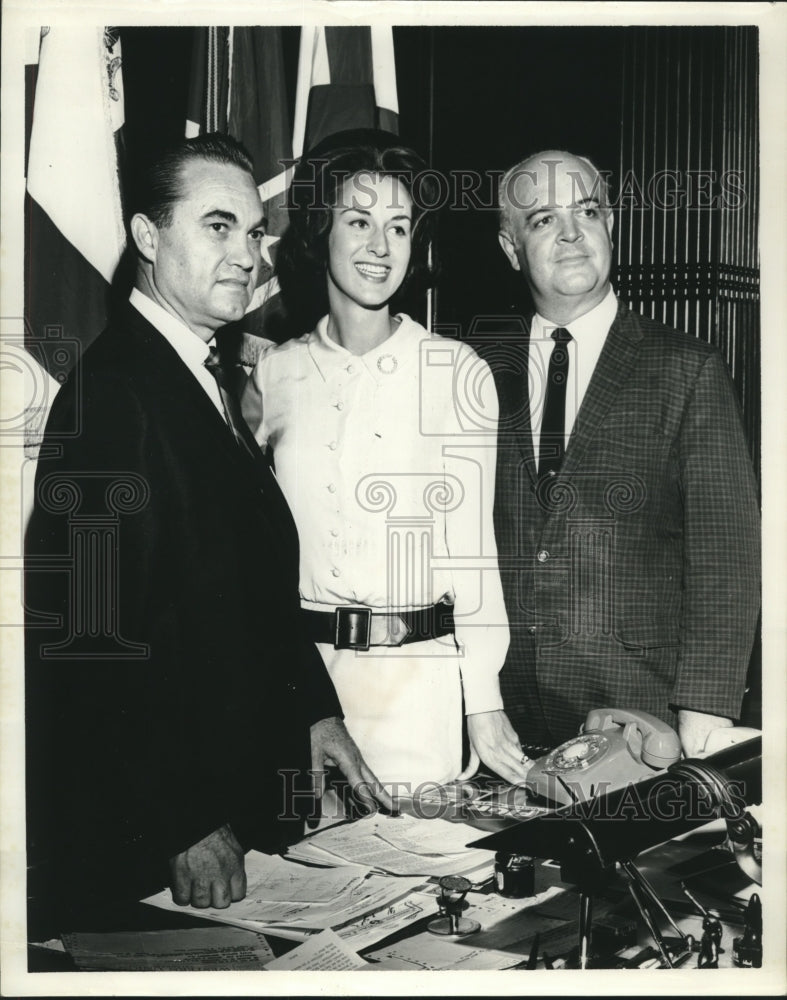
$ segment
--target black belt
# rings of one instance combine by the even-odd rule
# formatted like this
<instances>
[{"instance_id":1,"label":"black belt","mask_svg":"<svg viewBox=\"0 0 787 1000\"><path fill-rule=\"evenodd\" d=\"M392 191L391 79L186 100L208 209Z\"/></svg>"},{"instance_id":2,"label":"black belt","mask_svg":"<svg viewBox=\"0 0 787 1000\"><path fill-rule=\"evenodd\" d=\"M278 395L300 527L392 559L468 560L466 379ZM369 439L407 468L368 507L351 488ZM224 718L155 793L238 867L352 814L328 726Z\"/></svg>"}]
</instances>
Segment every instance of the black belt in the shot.
<instances>
[{"instance_id":1,"label":"black belt","mask_svg":"<svg viewBox=\"0 0 787 1000\"><path fill-rule=\"evenodd\" d=\"M335 649L350 649L364 651L376 646L400 646L404 644L437 638L454 632L453 606L442 601L430 607L396 612L375 610L369 607L341 606L330 612L313 611L306 609L301 609L301 620L308 638L315 642L332 644Z\"/></svg>"}]
</instances>

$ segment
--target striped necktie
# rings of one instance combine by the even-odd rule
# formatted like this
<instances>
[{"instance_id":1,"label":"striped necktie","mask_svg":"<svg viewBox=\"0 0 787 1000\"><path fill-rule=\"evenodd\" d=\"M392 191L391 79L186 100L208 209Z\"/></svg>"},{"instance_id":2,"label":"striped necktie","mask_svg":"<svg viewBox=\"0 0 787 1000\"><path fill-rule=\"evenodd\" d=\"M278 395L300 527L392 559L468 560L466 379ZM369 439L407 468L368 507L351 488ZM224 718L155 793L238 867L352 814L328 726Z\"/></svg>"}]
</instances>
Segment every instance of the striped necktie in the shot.
<instances>
[{"instance_id":1,"label":"striped necktie","mask_svg":"<svg viewBox=\"0 0 787 1000\"><path fill-rule=\"evenodd\" d=\"M233 385L233 379L231 374L221 362L216 347L210 347L210 356L203 362L207 370L213 375L218 387L227 423L232 432L239 447L246 451L256 460L262 457L262 453L242 415L240 406Z\"/></svg>"}]
</instances>

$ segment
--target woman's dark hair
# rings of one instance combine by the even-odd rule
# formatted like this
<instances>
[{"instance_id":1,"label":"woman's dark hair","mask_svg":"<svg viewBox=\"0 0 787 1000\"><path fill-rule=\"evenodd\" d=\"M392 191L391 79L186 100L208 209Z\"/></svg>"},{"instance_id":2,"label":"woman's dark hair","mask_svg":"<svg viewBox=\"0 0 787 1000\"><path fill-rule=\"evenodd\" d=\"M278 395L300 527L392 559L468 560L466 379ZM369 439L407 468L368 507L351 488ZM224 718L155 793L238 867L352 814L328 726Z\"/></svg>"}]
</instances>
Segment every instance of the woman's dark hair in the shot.
<instances>
[{"instance_id":1,"label":"woman's dark hair","mask_svg":"<svg viewBox=\"0 0 787 1000\"><path fill-rule=\"evenodd\" d=\"M304 156L295 172L289 195L289 226L279 244L276 262L276 273L289 317L300 331L312 329L319 318L328 311L327 281L328 243L333 218L332 209L341 186L350 178L360 173L397 177L412 199L411 255L404 281L389 303L393 310L401 308L403 302L414 299L433 284L437 268L430 256L434 214L431 209L438 201L437 184L432 173L418 154L399 143L398 137L376 130L354 130L329 137Z\"/></svg>"}]
</instances>

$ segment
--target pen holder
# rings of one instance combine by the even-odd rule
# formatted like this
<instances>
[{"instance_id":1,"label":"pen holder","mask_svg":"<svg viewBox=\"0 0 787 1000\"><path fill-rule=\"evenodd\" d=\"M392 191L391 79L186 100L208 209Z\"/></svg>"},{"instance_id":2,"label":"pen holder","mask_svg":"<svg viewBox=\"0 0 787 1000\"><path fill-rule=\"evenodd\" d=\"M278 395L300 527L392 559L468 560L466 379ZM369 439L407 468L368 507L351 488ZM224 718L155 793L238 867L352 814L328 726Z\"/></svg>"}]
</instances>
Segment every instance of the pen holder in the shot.
<instances>
[{"instance_id":1,"label":"pen holder","mask_svg":"<svg viewBox=\"0 0 787 1000\"><path fill-rule=\"evenodd\" d=\"M462 936L477 932L481 927L480 922L461 916L462 910L466 905L465 898L471 886L470 881L463 876L444 876L439 880L440 894L438 902L440 916L429 922L426 929L433 934L442 935Z\"/></svg>"}]
</instances>

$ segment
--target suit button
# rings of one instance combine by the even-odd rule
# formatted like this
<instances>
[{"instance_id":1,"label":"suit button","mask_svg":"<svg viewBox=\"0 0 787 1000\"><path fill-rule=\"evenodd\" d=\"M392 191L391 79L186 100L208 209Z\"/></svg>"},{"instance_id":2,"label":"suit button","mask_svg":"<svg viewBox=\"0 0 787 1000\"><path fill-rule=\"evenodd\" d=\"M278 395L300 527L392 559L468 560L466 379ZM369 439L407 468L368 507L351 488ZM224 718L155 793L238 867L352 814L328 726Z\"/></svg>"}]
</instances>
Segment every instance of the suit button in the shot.
<instances>
[{"instance_id":1,"label":"suit button","mask_svg":"<svg viewBox=\"0 0 787 1000\"><path fill-rule=\"evenodd\" d=\"M535 635L537 631L537 627L535 626L530 626L528 629L528 633L531 635Z\"/></svg>"},{"instance_id":2,"label":"suit button","mask_svg":"<svg viewBox=\"0 0 787 1000\"><path fill-rule=\"evenodd\" d=\"M539 562L544 563L550 558L549 552L545 550L540 550L537 554L536 558Z\"/></svg>"}]
</instances>

